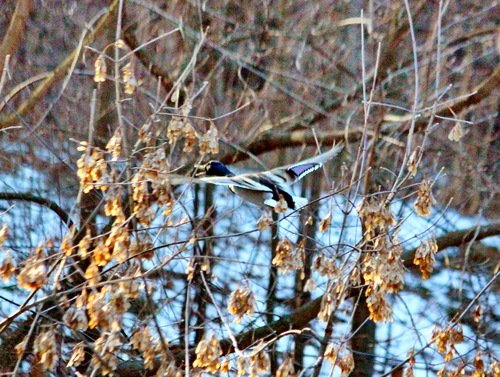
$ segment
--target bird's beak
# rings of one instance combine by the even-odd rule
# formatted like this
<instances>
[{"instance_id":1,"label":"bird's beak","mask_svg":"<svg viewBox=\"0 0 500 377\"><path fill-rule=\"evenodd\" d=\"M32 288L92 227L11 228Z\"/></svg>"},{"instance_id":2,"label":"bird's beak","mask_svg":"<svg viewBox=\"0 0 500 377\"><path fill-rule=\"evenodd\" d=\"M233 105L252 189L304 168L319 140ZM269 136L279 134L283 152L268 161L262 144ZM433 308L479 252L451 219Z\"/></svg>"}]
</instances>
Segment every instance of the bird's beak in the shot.
<instances>
[{"instance_id":1,"label":"bird's beak","mask_svg":"<svg viewBox=\"0 0 500 377\"><path fill-rule=\"evenodd\" d=\"M195 177L198 177L203 176L207 173L205 173L205 169L207 165L208 164L196 164L194 167Z\"/></svg>"}]
</instances>

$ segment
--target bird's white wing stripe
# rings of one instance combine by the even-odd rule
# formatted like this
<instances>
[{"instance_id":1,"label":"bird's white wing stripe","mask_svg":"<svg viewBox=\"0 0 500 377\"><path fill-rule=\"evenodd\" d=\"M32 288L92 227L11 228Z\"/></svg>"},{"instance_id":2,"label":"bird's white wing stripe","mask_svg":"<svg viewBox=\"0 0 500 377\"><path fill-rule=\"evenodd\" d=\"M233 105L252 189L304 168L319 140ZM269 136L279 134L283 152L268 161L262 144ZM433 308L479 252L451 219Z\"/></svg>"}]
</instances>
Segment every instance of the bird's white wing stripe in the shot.
<instances>
[{"instance_id":1,"label":"bird's white wing stripe","mask_svg":"<svg viewBox=\"0 0 500 377\"><path fill-rule=\"evenodd\" d=\"M319 169L322 165L323 164L317 163L308 163L304 164L298 164L294 166L287 169L287 171L291 171L292 173L296 175L295 180L296 181L301 179L308 174Z\"/></svg>"}]
</instances>

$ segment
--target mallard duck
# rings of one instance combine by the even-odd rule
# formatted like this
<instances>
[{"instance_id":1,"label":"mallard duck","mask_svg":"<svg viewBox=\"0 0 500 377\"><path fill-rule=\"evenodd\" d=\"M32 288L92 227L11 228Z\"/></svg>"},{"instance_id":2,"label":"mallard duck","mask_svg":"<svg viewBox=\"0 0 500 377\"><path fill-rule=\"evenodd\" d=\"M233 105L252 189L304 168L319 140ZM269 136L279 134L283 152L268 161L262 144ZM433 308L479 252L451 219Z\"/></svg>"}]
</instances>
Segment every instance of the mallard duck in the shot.
<instances>
[{"instance_id":1,"label":"mallard duck","mask_svg":"<svg viewBox=\"0 0 500 377\"><path fill-rule=\"evenodd\" d=\"M289 165L280 167L265 171L253 173L235 174L222 162L214 160L210 161L201 167L202 171L201 175L197 175L197 181L226 186L235 194L239 196L244 200L259 206L275 208L282 197L289 209L298 209L303 207L308 204L308 199L303 197L295 196L290 186L303 178L310 173L320 168L323 164L337 155L342 148L342 145L337 145L327 152L303 161Z\"/></svg>"}]
</instances>

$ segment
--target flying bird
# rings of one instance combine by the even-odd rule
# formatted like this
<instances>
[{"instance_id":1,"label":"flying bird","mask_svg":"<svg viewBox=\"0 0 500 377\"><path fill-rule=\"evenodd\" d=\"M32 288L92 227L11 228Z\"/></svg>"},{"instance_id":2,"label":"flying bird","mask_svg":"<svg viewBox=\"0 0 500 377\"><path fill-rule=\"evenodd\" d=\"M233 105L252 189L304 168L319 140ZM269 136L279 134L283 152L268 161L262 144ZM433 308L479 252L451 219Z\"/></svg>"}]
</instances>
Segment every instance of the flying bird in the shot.
<instances>
[{"instance_id":1,"label":"flying bird","mask_svg":"<svg viewBox=\"0 0 500 377\"><path fill-rule=\"evenodd\" d=\"M282 197L290 209L298 209L303 207L308 204L308 199L300 196L295 196L290 186L321 167L328 161L337 155L343 147L342 145L337 145L327 152L300 162L285 166L275 168L271 170L253 173L235 174L222 162L213 160L202 166L203 171L201 176L198 175L195 181L208 183L218 185L227 186L231 192L239 196L244 200L261 207L268 207L275 208Z\"/></svg>"}]
</instances>

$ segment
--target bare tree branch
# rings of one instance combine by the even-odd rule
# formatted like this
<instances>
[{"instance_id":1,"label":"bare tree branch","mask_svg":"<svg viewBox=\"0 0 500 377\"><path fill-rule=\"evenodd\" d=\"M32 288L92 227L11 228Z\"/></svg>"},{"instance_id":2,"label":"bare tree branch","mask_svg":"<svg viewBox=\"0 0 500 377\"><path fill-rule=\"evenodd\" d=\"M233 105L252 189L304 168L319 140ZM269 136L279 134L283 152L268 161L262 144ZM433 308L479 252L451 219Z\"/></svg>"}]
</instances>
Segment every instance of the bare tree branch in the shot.
<instances>
[{"instance_id":1,"label":"bare tree branch","mask_svg":"<svg viewBox=\"0 0 500 377\"><path fill-rule=\"evenodd\" d=\"M23 36L26 23L32 4L31 0L18 0L11 21L0 46L0 72L2 72L4 68L4 63L7 55L12 55L17 49Z\"/></svg>"},{"instance_id":2,"label":"bare tree branch","mask_svg":"<svg viewBox=\"0 0 500 377\"><path fill-rule=\"evenodd\" d=\"M220 160L225 163L235 163L247 159L250 154L258 155L275 150L305 145L312 146L316 146L316 139L324 145L328 145L334 142L339 142L346 139L350 142L358 141L361 137L363 130L362 128L352 128L346 131L342 131L318 132L316 135L308 129L291 131L284 134L278 134L272 133L261 135L253 142L245 146L245 150L249 152L249 155L238 151L228 153L222 156ZM477 104L487 98L496 89L500 86L500 65L498 65L488 78L487 78L474 89L473 94L460 100L449 106L441 108L435 115L445 117L454 117L453 113L457 114L469 107ZM423 131L428 125L429 114L418 119L416 123L415 131ZM382 137L387 137L392 131L383 126L380 133ZM401 121L408 121L412 118L401 117Z\"/></svg>"},{"instance_id":3,"label":"bare tree branch","mask_svg":"<svg viewBox=\"0 0 500 377\"><path fill-rule=\"evenodd\" d=\"M479 103L488 97L492 92L500 87L500 64L498 64L490 75L472 90L472 95L464 97L451 104L440 106L438 106L435 116L453 118L458 114L470 107ZM416 123L416 130L420 131L426 128L428 124L428 119L431 115L430 112L419 118ZM409 121L412 117L408 115L400 118L400 121Z\"/></svg>"},{"instance_id":4,"label":"bare tree branch","mask_svg":"<svg viewBox=\"0 0 500 377\"><path fill-rule=\"evenodd\" d=\"M58 215L61 220L69 227L73 226L73 222L67 213L58 205L54 202L50 200L37 196L27 193L16 193L0 192L0 200L14 200L35 203L39 204L46 207L51 210Z\"/></svg>"},{"instance_id":5,"label":"bare tree branch","mask_svg":"<svg viewBox=\"0 0 500 377\"><path fill-rule=\"evenodd\" d=\"M490 224L481 226L479 228L475 226L466 229L449 232L440 237L436 238L436 242L438 247L438 251L441 251L447 248L460 246L472 241L478 241L493 236L500 235L500 222L495 222ZM407 268L411 268L415 267L413 261L417 248L415 248L404 253L402 258Z\"/></svg>"},{"instance_id":6,"label":"bare tree branch","mask_svg":"<svg viewBox=\"0 0 500 377\"><path fill-rule=\"evenodd\" d=\"M298 130L289 132L285 134L268 134L257 137L255 141L247 145L244 149L248 154L237 151L228 153L219 159L225 163L233 163L247 159L250 154L258 155L275 150L305 145L312 146L316 146L316 140L322 144L329 147L334 142L339 142L345 140L346 135L349 141L358 141L362 134L362 129L351 129L346 132L342 131L320 132L315 134L309 130Z\"/></svg>"},{"instance_id":7,"label":"bare tree branch","mask_svg":"<svg viewBox=\"0 0 500 377\"><path fill-rule=\"evenodd\" d=\"M18 123L21 117L25 116L31 111L56 83L62 80L75 59L76 55L80 52L80 48L78 47L68 55L64 61L57 66L33 91L29 97L20 105L14 113L0 118L0 130L14 125ZM114 0L105 14L98 23L94 30L87 34L83 41L83 45L88 45L105 30L107 25L113 20L112 16L119 3L119 0Z\"/></svg>"}]
</instances>

